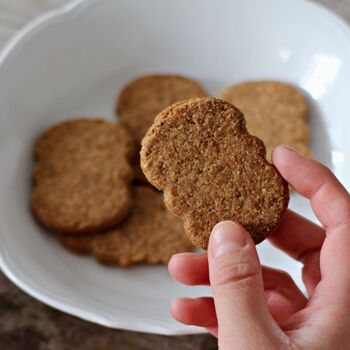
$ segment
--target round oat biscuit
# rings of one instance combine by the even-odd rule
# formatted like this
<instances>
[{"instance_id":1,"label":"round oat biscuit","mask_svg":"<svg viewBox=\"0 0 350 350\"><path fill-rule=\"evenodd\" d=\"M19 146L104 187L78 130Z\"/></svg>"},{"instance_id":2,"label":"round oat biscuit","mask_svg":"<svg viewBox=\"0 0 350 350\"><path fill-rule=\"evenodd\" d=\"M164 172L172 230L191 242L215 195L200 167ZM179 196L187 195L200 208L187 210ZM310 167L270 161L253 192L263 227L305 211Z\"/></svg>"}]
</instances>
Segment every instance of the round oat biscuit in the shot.
<instances>
[{"instance_id":1,"label":"round oat biscuit","mask_svg":"<svg viewBox=\"0 0 350 350\"><path fill-rule=\"evenodd\" d=\"M309 156L311 153L308 146L310 135L308 126L306 120L308 113L308 106L305 96L294 87L288 84L274 81L251 81L225 88L219 95L220 98L233 104L239 108L245 116L248 130L251 134L260 138L265 144L269 161L271 158L273 149L280 144L286 144L292 146L305 156Z\"/></svg>"},{"instance_id":2,"label":"round oat biscuit","mask_svg":"<svg viewBox=\"0 0 350 350\"><path fill-rule=\"evenodd\" d=\"M77 254L87 254L91 253L91 249L92 243L95 238L97 234L77 235L62 234L58 234L58 238L63 247L64 247L70 251Z\"/></svg>"},{"instance_id":3,"label":"round oat biscuit","mask_svg":"<svg viewBox=\"0 0 350 350\"><path fill-rule=\"evenodd\" d=\"M151 185L146 178L141 168L140 162L140 158L139 154L133 159L132 164L131 162L134 172L134 183L142 185Z\"/></svg>"},{"instance_id":4,"label":"round oat biscuit","mask_svg":"<svg viewBox=\"0 0 350 350\"><path fill-rule=\"evenodd\" d=\"M92 149L88 151L83 147L76 149L74 153L57 152L51 157L45 158L37 162L34 168L33 175L34 183L38 185L49 179L51 179L66 174L72 170L78 171L82 174L86 174L86 176L97 175L100 173L108 173L128 183L134 178L134 171L131 165L125 157L125 156L118 151L118 147L100 150L101 149Z\"/></svg>"},{"instance_id":5,"label":"round oat biscuit","mask_svg":"<svg viewBox=\"0 0 350 350\"><path fill-rule=\"evenodd\" d=\"M141 184L146 185L150 185L150 184L143 173L143 172L139 163L134 163L134 174L135 174L134 178L135 182Z\"/></svg>"},{"instance_id":6,"label":"round oat biscuit","mask_svg":"<svg viewBox=\"0 0 350 350\"><path fill-rule=\"evenodd\" d=\"M131 200L128 185L122 180L106 174L97 176L88 176L78 171L73 171L47 180L34 188L31 200L31 207L35 216L42 225L51 230L57 232L74 234L78 234L94 232L108 228L120 222L127 214L131 206Z\"/></svg>"},{"instance_id":7,"label":"round oat biscuit","mask_svg":"<svg viewBox=\"0 0 350 350\"><path fill-rule=\"evenodd\" d=\"M134 148L133 141L124 128L117 124L95 119L80 119L63 122L45 131L38 139L33 150L37 161L33 175L36 186L32 194L31 207L38 221L47 228L57 232L76 234L87 233L109 228L120 222L126 215L130 207L130 195L128 186L133 177L133 170L127 159L133 156Z\"/></svg>"},{"instance_id":8,"label":"round oat biscuit","mask_svg":"<svg viewBox=\"0 0 350 350\"><path fill-rule=\"evenodd\" d=\"M98 119L77 119L63 122L50 128L41 135L37 140L34 146L34 155L38 162L35 167L33 177L35 183L39 183L47 179L64 174L72 168L76 169L80 168L82 172L87 169L91 172L105 171L109 170L117 173L119 177L124 179L130 183L133 176L133 171L127 160L133 157L135 150L133 141L127 131L121 126L117 124Z\"/></svg>"},{"instance_id":9,"label":"round oat biscuit","mask_svg":"<svg viewBox=\"0 0 350 350\"><path fill-rule=\"evenodd\" d=\"M71 170L65 174L48 179L34 188L31 200L31 207L34 214L37 219L44 227L55 232L74 234L91 233L111 227L120 222L127 214L131 206L131 197L129 191L128 184L123 180L108 172L99 174L87 174L83 172Z\"/></svg>"},{"instance_id":10,"label":"round oat biscuit","mask_svg":"<svg viewBox=\"0 0 350 350\"><path fill-rule=\"evenodd\" d=\"M207 96L207 94L201 85L197 82L191 79L182 76L172 75L149 75L137 79L129 83L122 91L117 101L116 112L122 123L129 131L135 139L136 143L140 145L141 141L147 130L151 125L156 115L164 109L175 102L191 98L198 97Z\"/></svg>"},{"instance_id":11,"label":"round oat biscuit","mask_svg":"<svg viewBox=\"0 0 350 350\"><path fill-rule=\"evenodd\" d=\"M128 158L132 157L135 152L133 142L128 132L121 125L100 119L79 118L81 119L68 120L60 123L46 130L36 141L34 147L34 155L36 159L40 161L44 159L53 157L57 154L74 154L74 152L81 152L83 148L88 152L92 149L105 150L109 150L117 147L119 151Z\"/></svg>"},{"instance_id":12,"label":"round oat biscuit","mask_svg":"<svg viewBox=\"0 0 350 350\"><path fill-rule=\"evenodd\" d=\"M185 235L182 225L181 220L167 211L164 205L162 197L158 192L149 187L141 186L134 186L132 190L133 197L133 206L127 218L117 227L102 234L96 236L92 243L92 253L98 262L111 265L128 266L142 262L152 264L167 263L173 254L186 251L190 251L193 247Z\"/></svg>"},{"instance_id":13,"label":"round oat biscuit","mask_svg":"<svg viewBox=\"0 0 350 350\"><path fill-rule=\"evenodd\" d=\"M275 167L266 160L266 152L262 141L247 132L243 115L233 104L214 98L197 98L180 103L168 108L158 115L142 142L141 159L141 166L148 180L157 188L164 191L164 201L170 211L183 219L186 233L192 242L197 246L206 249L211 231L215 224L224 220L231 220L242 224L251 235L255 243L259 243L271 232L277 228L286 209L289 199L288 186Z\"/></svg>"}]
</instances>

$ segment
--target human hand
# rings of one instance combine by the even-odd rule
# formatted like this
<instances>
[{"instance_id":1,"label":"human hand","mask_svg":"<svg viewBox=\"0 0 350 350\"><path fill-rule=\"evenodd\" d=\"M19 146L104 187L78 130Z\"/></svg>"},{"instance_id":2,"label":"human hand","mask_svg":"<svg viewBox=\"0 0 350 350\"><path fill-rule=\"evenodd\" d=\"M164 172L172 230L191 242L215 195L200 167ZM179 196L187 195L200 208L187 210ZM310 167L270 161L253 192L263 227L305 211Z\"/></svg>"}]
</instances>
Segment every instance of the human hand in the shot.
<instances>
[{"instance_id":1,"label":"human hand","mask_svg":"<svg viewBox=\"0 0 350 350\"><path fill-rule=\"evenodd\" d=\"M350 256L350 195L328 169L314 160L307 159L285 146L278 146L273 153L273 162L285 179L302 195L308 198L315 213L323 227L318 226L291 211L287 211L279 229L268 238L271 243L303 264L302 276L308 295L307 300L287 273L266 267L261 267L253 241L243 227L232 222L222 222L215 226L211 235L207 254L186 253L173 256L169 263L169 271L176 280L188 285L211 284L213 298L178 298L171 303L171 312L174 318L183 323L204 327L218 338L220 350L237 349L337 350L350 349Z\"/></svg>"}]
</instances>

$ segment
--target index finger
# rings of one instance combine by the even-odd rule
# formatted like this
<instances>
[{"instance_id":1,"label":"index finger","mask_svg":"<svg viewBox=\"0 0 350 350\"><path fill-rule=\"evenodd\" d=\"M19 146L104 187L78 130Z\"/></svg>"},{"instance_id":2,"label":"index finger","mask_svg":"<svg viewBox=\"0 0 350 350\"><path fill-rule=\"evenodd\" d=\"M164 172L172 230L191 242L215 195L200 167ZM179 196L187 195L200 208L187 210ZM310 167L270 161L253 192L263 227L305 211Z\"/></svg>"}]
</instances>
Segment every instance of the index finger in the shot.
<instances>
[{"instance_id":1,"label":"index finger","mask_svg":"<svg viewBox=\"0 0 350 350\"><path fill-rule=\"evenodd\" d=\"M320 260L321 282L317 287L311 301L314 306L315 304L325 306L331 305L331 299L340 301L333 304L338 305L340 311L350 300L350 271L347 267L349 258L350 244L350 198L349 194L332 173L329 169L317 162L302 156L296 152L282 146L278 146L273 153L273 159L274 163L281 173L284 178L301 194L310 199L312 207L316 215L326 230L326 236L321 251Z\"/></svg>"},{"instance_id":2,"label":"index finger","mask_svg":"<svg viewBox=\"0 0 350 350\"><path fill-rule=\"evenodd\" d=\"M303 262L304 257L308 255L311 252L315 252L321 249L325 238L325 232L323 228L292 211L288 209L285 214L279 227L274 233L268 236L268 240L275 246L283 251L296 260Z\"/></svg>"},{"instance_id":3,"label":"index finger","mask_svg":"<svg viewBox=\"0 0 350 350\"><path fill-rule=\"evenodd\" d=\"M299 193L310 200L314 212L317 217L325 229L329 227L335 227L346 224L350 222L350 199L349 194L346 190L328 168L314 160L303 157L295 151L285 146L277 146L273 153L273 162L282 175L295 189Z\"/></svg>"}]
</instances>

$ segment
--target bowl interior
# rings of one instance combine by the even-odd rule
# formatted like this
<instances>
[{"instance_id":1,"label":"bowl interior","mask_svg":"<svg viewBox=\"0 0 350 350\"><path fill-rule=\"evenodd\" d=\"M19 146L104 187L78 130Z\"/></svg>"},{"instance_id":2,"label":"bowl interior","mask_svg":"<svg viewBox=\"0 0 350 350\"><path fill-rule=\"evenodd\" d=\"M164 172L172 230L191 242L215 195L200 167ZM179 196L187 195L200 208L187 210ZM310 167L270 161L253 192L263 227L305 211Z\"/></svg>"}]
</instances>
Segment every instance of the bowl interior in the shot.
<instances>
[{"instance_id":1,"label":"bowl interior","mask_svg":"<svg viewBox=\"0 0 350 350\"><path fill-rule=\"evenodd\" d=\"M211 294L206 287L184 287L171 280L165 268L140 266L126 270L101 267L88 258L76 257L63 250L52 236L43 231L32 218L28 206L31 191L32 147L35 138L47 127L61 120L78 116L104 117L114 121L113 110L117 93L130 79L148 73L175 73L187 75L201 81L210 93L215 95L226 85L250 79L276 79L292 83L304 90L309 100L311 112L309 121L312 133L312 149L314 157L330 167L348 188L350 147L344 132L349 125L350 99L345 95L350 89L350 32L343 23L325 10L305 1L285 0L196 0L178 1L150 0L141 2L134 0L106 0L102 1L86 1L71 11L63 11L40 23L21 38L3 58L0 70L0 262L3 269L17 284L36 297L56 307L84 318L110 326L167 334L201 331L177 324L168 314L168 303L173 297L181 295L194 296ZM259 245L259 253L263 263L288 270L302 288L299 265L266 243ZM289 207L316 221L306 200L293 193Z\"/></svg>"}]
</instances>

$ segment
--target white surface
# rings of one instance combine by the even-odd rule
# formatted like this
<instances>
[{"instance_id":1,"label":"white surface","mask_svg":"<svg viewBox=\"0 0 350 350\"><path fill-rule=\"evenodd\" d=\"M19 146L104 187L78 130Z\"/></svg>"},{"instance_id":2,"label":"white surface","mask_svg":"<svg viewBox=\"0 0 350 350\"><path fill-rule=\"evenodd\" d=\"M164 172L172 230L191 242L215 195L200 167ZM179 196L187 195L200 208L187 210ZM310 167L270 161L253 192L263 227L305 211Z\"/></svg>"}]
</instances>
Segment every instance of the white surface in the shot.
<instances>
[{"instance_id":1,"label":"white surface","mask_svg":"<svg viewBox=\"0 0 350 350\"><path fill-rule=\"evenodd\" d=\"M0 47L3 47L12 36L22 27L35 17L39 15L48 10L68 2L68 0L0 0Z\"/></svg>"},{"instance_id":2,"label":"white surface","mask_svg":"<svg viewBox=\"0 0 350 350\"><path fill-rule=\"evenodd\" d=\"M165 267L137 267L126 270L102 267L89 258L78 257L64 251L55 240L41 229L31 217L28 205L31 190L32 142L44 128L67 117L87 115L113 118L114 99L119 89L132 77L151 72L173 72L189 75L202 81L211 94L215 94L226 85L248 79L280 79L297 84L308 92L312 111L310 121L313 137L312 148L316 158L329 166L346 186L350 188L350 148L347 133L349 129L350 100L347 95L350 88L350 32L343 22L325 10L307 2L292 0L188 0L184 1L156 0L106 0L82 2L79 6L71 5L37 20L14 38L0 57L0 265L11 280L31 295L52 306L75 315L107 326L166 334L179 334L203 331L176 323L168 314L168 303L175 296L193 296L210 294L206 287L184 287L171 280ZM258 248L263 263L288 270L301 286L299 265L264 243ZM306 201L293 193L290 207L310 218L314 218Z\"/></svg>"}]
</instances>

